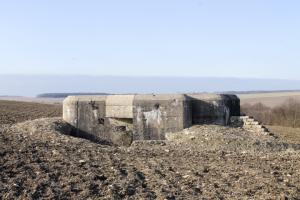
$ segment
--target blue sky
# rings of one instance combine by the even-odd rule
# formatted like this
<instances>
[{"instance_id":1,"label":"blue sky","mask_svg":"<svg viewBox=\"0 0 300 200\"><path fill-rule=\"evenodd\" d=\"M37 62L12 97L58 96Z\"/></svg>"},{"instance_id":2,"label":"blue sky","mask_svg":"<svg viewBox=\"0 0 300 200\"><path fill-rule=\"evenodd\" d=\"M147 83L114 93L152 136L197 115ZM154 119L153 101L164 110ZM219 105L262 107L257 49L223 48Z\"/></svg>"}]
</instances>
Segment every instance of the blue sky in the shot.
<instances>
[{"instance_id":1,"label":"blue sky","mask_svg":"<svg viewBox=\"0 0 300 200\"><path fill-rule=\"evenodd\" d=\"M295 0L126 0L10 0L0 0L0 74L16 73L21 74L71 74L94 75L149 76L184 76L235 77L244 78L248 77L263 78L300 79L300 1Z\"/></svg>"}]
</instances>

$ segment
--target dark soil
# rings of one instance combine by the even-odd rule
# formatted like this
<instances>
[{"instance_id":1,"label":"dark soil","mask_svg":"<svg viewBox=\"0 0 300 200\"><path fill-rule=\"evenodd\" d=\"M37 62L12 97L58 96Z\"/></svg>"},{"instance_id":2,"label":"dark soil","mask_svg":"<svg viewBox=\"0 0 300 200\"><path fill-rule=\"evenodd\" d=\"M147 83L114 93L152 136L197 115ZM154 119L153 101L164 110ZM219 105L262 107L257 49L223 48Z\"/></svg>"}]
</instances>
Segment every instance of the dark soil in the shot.
<instances>
[{"instance_id":1,"label":"dark soil","mask_svg":"<svg viewBox=\"0 0 300 200\"><path fill-rule=\"evenodd\" d=\"M52 104L48 104L36 103L26 102L8 101L0 100L0 124L13 124L18 122L22 122L28 120L37 119L43 117L55 117L62 116L62 105Z\"/></svg>"},{"instance_id":2,"label":"dark soil","mask_svg":"<svg viewBox=\"0 0 300 200\"><path fill-rule=\"evenodd\" d=\"M135 142L129 147L121 147L98 144L82 139L69 136L69 126L59 118L52 118L48 119L39 119L11 125L2 125L0 129L0 198L5 199L300 199L300 157L299 144L289 144L282 140L272 137L248 132L242 129L216 126L196 126L179 133L168 135L168 141L147 141Z\"/></svg>"}]
</instances>

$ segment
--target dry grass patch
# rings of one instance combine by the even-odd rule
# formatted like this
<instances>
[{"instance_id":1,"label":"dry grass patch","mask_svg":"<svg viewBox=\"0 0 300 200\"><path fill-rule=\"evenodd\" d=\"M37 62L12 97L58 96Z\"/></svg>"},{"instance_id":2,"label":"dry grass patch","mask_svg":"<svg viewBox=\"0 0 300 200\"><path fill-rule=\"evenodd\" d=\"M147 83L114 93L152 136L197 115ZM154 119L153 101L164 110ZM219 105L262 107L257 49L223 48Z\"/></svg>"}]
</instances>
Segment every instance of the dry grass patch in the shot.
<instances>
[{"instance_id":1,"label":"dry grass patch","mask_svg":"<svg viewBox=\"0 0 300 200\"><path fill-rule=\"evenodd\" d=\"M283 140L289 143L300 144L300 128L283 127L281 126L268 126L269 130L274 133L278 136Z\"/></svg>"}]
</instances>

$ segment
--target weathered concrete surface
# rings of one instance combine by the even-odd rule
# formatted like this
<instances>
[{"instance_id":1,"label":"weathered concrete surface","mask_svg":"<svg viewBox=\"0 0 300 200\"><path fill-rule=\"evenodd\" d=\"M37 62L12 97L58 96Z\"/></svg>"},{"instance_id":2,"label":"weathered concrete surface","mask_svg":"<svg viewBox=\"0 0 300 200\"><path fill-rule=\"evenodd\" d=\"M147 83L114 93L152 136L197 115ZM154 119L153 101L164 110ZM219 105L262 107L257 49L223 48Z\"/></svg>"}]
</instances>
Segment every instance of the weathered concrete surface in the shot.
<instances>
[{"instance_id":1,"label":"weathered concrete surface","mask_svg":"<svg viewBox=\"0 0 300 200\"><path fill-rule=\"evenodd\" d=\"M76 97L69 97L64 100L63 109L63 119L74 127L74 132L79 136L83 135L88 136L92 140L94 136L102 139L109 139L110 137L107 131L107 126L105 118L106 112L106 103L105 105L106 96L80 96Z\"/></svg>"},{"instance_id":2,"label":"weathered concrete surface","mask_svg":"<svg viewBox=\"0 0 300 200\"><path fill-rule=\"evenodd\" d=\"M134 101L133 119L134 129L134 140L160 140L165 139L165 132L175 132L183 129L191 125L191 115L189 107L189 102L186 96L181 94L171 94L167 95L162 94L158 95L136 95Z\"/></svg>"},{"instance_id":3,"label":"weathered concrete surface","mask_svg":"<svg viewBox=\"0 0 300 200\"><path fill-rule=\"evenodd\" d=\"M153 94L149 95L119 95L97 96L89 96L69 97L65 99L63 109L63 116L64 120L73 126L77 135L87 135L92 138L99 138L121 144L120 140L124 140L126 144L133 140L164 140L167 132L177 132L189 127L193 124L210 124L227 125L231 116L240 116L240 103L238 98L234 95L198 94L161 94L157 95Z\"/></svg>"},{"instance_id":4,"label":"weathered concrete surface","mask_svg":"<svg viewBox=\"0 0 300 200\"><path fill-rule=\"evenodd\" d=\"M111 118L128 118L132 119L133 117L133 105L134 95L108 95L106 99L106 117Z\"/></svg>"},{"instance_id":5,"label":"weathered concrete surface","mask_svg":"<svg viewBox=\"0 0 300 200\"><path fill-rule=\"evenodd\" d=\"M71 97L66 98L63 103L63 119L74 127L77 128L78 128L77 120L78 109L77 111L78 105L78 97L73 96L69 96Z\"/></svg>"},{"instance_id":6,"label":"weathered concrete surface","mask_svg":"<svg viewBox=\"0 0 300 200\"><path fill-rule=\"evenodd\" d=\"M189 98L191 102L192 118L192 124L209 124L224 125L228 125L231 116L240 116L240 101L238 97L234 95L227 95L221 94L223 95L213 94L188 94Z\"/></svg>"}]
</instances>

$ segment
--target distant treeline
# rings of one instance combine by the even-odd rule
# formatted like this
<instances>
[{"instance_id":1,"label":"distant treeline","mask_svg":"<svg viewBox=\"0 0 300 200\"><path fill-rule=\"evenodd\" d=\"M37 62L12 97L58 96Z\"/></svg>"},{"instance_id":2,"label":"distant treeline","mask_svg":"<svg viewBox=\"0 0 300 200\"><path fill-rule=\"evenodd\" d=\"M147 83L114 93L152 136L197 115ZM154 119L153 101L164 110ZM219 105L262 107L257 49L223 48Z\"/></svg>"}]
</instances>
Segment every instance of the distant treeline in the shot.
<instances>
[{"instance_id":1,"label":"distant treeline","mask_svg":"<svg viewBox=\"0 0 300 200\"><path fill-rule=\"evenodd\" d=\"M296 127L300 127L300 102L297 101L293 99L290 99L286 101L286 102L279 106L272 108L268 107L262 103L258 103L253 105L247 104L242 105L241 109L243 113L247 115L252 116L259 121L267 125L284 126L296 128Z\"/></svg>"},{"instance_id":2,"label":"distant treeline","mask_svg":"<svg viewBox=\"0 0 300 200\"><path fill-rule=\"evenodd\" d=\"M109 95L106 93L43 93L45 94L40 94L36 96L39 98L65 98L69 96L75 96L90 95Z\"/></svg>"}]
</instances>

